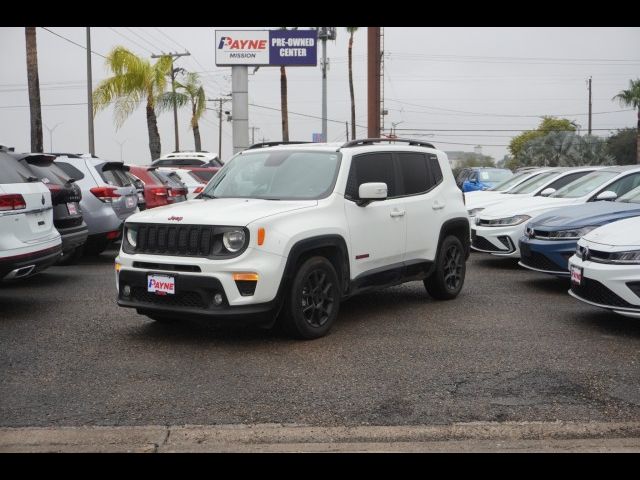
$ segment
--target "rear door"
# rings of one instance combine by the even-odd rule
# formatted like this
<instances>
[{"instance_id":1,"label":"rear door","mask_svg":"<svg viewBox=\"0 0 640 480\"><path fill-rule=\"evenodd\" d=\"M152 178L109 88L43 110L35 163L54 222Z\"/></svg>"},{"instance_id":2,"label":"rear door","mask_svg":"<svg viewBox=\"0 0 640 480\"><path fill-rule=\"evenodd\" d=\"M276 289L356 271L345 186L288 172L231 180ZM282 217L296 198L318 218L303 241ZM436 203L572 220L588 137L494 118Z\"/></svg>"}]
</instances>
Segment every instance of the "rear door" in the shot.
<instances>
[{"instance_id":1,"label":"rear door","mask_svg":"<svg viewBox=\"0 0 640 480\"><path fill-rule=\"evenodd\" d=\"M398 152L397 157L400 168L401 178L400 182L406 216L406 246L403 260L410 263L425 260L431 260L435 258L439 235L439 228L444 222L444 213L445 202L441 190L443 177L437 156L431 153L411 152Z\"/></svg>"}]
</instances>

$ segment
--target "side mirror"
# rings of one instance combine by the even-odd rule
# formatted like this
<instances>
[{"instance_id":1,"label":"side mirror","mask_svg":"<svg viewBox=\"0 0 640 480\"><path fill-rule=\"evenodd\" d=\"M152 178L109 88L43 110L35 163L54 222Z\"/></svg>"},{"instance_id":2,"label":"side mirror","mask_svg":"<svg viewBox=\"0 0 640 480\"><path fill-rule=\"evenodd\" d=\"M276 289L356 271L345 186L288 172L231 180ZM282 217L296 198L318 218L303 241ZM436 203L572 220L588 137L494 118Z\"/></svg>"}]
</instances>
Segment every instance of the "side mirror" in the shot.
<instances>
[{"instance_id":1,"label":"side mirror","mask_svg":"<svg viewBox=\"0 0 640 480\"><path fill-rule=\"evenodd\" d=\"M540 196L545 197L547 197L556 192L556 189L551 187L549 187L540 192Z\"/></svg>"},{"instance_id":2,"label":"side mirror","mask_svg":"<svg viewBox=\"0 0 640 480\"><path fill-rule=\"evenodd\" d=\"M371 182L359 185L359 199L357 203L360 206L365 206L372 201L380 200L384 200L387 198L388 192L387 184L383 182Z\"/></svg>"},{"instance_id":3,"label":"side mirror","mask_svg":"<svg viewBox=\"0 0 640 480\"><path fill-rule=\"evenodd\" d=\"M617 198L617 194L616 193L612 191L606 190L597 195L596 199L594 200L599 201L603 201L601 200L608 201L612 201L616 199Z\"/></svg>"}]
</instances>

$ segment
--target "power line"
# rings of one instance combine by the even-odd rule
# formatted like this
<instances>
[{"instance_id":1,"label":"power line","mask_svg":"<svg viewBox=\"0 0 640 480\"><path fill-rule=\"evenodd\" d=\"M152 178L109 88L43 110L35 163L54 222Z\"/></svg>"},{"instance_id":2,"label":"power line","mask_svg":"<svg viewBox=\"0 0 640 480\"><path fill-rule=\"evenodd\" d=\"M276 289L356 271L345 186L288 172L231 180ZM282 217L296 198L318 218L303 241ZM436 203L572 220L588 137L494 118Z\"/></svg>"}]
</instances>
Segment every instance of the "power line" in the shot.
<instances>
[{"instance_id":1,"label":"power line","mask_svg":"<svg viewBox=\"0 0 640 480\"><path fill-rule=\"evenodd\" d=\"M133 40L122 33L118 31L111 27L106 27L115 33L121 36L130 42L149 53L150 54L152 54L152 51L143 46L139 43L134 40Z\"/></svg>"},{"instance_id":2,"label":"power line","mask_svg":"<svg viewBox=\"0 0 640 480\"><path fill-rule=\"evenodd\" d=\"M145 42L153 48L155 48L158 46L156 45L140 35L128 27L122 27L124 28L131 33L140 39Z\"/></svg>"},{"instance_id":3,"label":"power line","mask_svg":"<svg viewBox=\"0 0 640 480\"><path fill-rule=\"evenodd\" d=\"M82 45L59 34L45 27L39 27L58 37L79 47L86 51L86 46ZM92 50L91 49L91 53L92 53L106 59L106 58L108 58L103 55Z\"/></svg>"},{"instance_id":4,"label":"power line","mask_svg":"<svg viewBox=\"0 0 640 480\"><path fill-rule=\"evenodd\" d=\"M316 119L322 119L322 116L317 116L305 114L300 113L289 110L288 113L300 116ZM281 112L281 109L270 107L249 103L250 106ZM339 123L342 125L344 124L344 120L327 119L327 121L335 123ZM366 126L356 124L357 127L366 128Z\"/></svg>"}]
</instances>

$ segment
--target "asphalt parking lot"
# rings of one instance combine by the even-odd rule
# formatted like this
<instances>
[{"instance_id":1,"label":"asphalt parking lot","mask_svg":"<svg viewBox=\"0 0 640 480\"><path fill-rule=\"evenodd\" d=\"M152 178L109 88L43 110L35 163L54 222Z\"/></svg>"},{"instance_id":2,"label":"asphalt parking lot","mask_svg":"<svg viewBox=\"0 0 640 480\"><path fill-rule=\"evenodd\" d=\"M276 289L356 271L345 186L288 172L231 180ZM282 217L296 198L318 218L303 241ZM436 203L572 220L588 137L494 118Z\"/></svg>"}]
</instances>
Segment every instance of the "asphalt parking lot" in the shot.
<instances>
[{"instance_id":1,"label":"asphalt parking lot","mask_svg":"<svg viewBox=\"0 0 640 480\"><path fill-rule=\"evenodd\" d=\"M306 343L261 330L220 330L197 324L161 325L115 305L114 250L70 267L54 267L27 281L0 287L0 427L167 425L289 424L319 426L369 426L444 425L460 422L552 421L637 422L640 418L640 322L584 305L566 295L567 283L520 268L515 261L473 254L468 265L466 284L459 299L440 303L429 299L421 283L412 283L352 299L342 305L339 321L329 336Z\"/></svg>"}]
</instances>

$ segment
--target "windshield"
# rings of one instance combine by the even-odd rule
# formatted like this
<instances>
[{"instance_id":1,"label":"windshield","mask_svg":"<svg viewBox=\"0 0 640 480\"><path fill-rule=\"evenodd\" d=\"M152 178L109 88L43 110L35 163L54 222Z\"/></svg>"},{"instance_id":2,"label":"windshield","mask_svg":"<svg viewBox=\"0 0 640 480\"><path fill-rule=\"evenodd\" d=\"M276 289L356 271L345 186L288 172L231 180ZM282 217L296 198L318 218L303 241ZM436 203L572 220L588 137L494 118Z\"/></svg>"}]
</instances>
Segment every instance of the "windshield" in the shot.
<instances>
[{"instance_id":1,"label":"windshield","mask_svg":"<svg viewBox=\"0 0 640 480\"><path fill-rule=\"evenodd\" d=\"M285 199L291 200L324 198L333 190L341 157L337 152L316 152L285 149L276 151L243 154L235 157L222 168L202 193L202 197L235 198Z\"/></svg>"},{"instance_id":2,"label":"windshield","mask_svg":"<svg viewBox=\"0 0 640 480\"><path fill-rule=\"evenodd\" d=\"M509 189L523 181L523 178L530 176L532 172L522 172L515 175L506 180L490 189L490 191L505 191Z\"/></svg>"},{"instance_id":3,"label":"windshield","mask_svg":"<svg viewBox=\"0 0 640 480\"><path fill-rule=\"evenodd\" d=\"M629 203L635 203L640 204L640 187L638 187L632 190L631 190L617 199L616 201L620 202Z\"/></svg>"},{"instance_id":4,"label":"windshield","mask_svg":"<svg viewBox=\"0 0 640 480\"><path fill-rule=\"evenodd\" d=\"M530 179L523 182L508 192L510 194L526 194L531 193L538 189L538 188L559 175L563 172L555 171L551 171L540 174Z\"/></svg>"},{"instance_id":5,"label":"windshield","mask_svg":"<svg viewBox=\"0 0 640 480\"><path fill-rule=\"evenodd\" d=\"M593 172L565 186L553 193L550 197L555 198L577 198L587 195L602 185L615 177L619 174L618 172L604 171L599 171L597 172Z\"/></svg>"},{"instance_id":6,"label":"windshield","mask_svg":"<svg viewBox=\"0 0 640 480\"><path fill-rule=\"evenodd\" d=\"M496 183L501 182L513 176L513 173L509 170L483 170L479 171L479 178L481 182Z\"/></svg>"}]
</instances>

